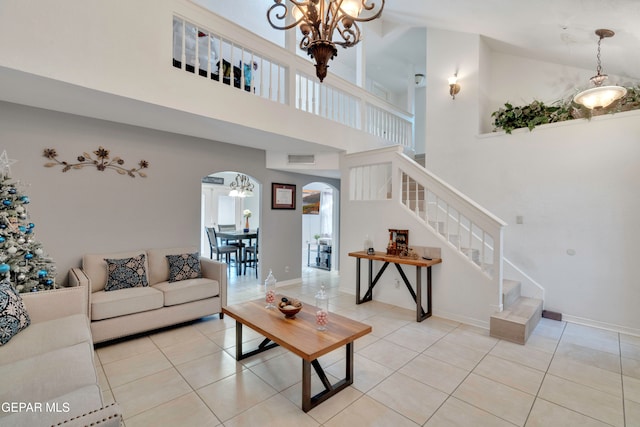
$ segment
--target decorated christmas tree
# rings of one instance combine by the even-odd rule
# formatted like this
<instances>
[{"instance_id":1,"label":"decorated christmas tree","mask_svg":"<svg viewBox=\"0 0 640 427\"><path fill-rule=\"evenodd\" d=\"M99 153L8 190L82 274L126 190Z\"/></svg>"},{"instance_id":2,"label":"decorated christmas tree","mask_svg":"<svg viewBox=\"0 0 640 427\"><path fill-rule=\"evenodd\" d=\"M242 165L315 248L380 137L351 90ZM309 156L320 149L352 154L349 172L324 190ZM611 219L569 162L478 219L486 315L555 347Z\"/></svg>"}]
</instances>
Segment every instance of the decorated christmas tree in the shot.
<instances>
[{"instance_id":1,"label":"decorated christmas tree","mask_svg":"<svg viewBox=\"0 0 640 427\"><path fill-rule=\"evenodd\" d=\"M30 222L27 207L30 202L29 197L22 192L22 185L11 178L10 166L16 161L9 160L5 150L0 156L0 278L7 277L19 292L32 292L51 289L55 288L55 264L42 248L42 244L34 238L35 223Z\"/></svg>"}]
</instances>

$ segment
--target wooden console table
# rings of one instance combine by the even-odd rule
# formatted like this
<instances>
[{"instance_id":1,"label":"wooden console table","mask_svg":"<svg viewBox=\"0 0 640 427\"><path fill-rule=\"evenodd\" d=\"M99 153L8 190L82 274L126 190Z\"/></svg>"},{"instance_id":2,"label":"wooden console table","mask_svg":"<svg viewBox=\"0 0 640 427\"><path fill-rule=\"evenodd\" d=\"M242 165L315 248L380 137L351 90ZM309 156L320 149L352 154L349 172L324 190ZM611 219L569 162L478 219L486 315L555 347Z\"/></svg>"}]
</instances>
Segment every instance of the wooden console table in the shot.
<instances>
[{"instance_id":1,"label":"wooden console table","mask_svg":"<svg viewBox=\"0 0 640 427\"><path fill-rule=\"evenodd\" d=\"M372 256L363 251L349 253L348 255L356 258L356 305L373 300L373 289L386 269L389 263L393 263L397 269L411 295L416 303L416 319L418 323L432 315L432 300L431 267L442 262L441 258L433 259L429 260L420 258L415 259L393 256L389 256L382 252L375 252ZM368 259L368 289L363 298L360 293L361 281L361 259ZM401 265L416 266L416 291L414 291ZM427 310L425 311L422 306L422 267L426 267L427 283ZM373 261L380 261L384 263L373 279Z\"/></svg>"}]
</instances>

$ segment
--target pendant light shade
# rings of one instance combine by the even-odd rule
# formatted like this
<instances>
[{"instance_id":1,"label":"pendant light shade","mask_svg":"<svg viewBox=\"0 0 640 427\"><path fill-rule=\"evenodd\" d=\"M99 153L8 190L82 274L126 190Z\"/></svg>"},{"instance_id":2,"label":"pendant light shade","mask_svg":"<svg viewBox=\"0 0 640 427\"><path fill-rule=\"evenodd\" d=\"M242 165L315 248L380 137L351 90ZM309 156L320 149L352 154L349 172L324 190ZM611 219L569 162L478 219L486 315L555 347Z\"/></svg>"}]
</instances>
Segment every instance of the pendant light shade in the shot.
<instances>
[{"instance_id":1,"label":"pendant light shade","mask_svg":"<svg viewBox=\"0 0 640 427\"><path fill-rule=\"evenodd\" d=\"M589 109L604 108L608 106L617 100L626 95L627 90L623 87L619 86L600 86L585 90L577 94L574 98L574 102L583 105Z\"/></svg>"},{"instance_id":2,"label":"pendant light shade","mask_svg":"<svg viewBox=\"0 0 640 427\"><path fill-rule=\"evenodd\" d=\"M604 108L610 105L615 101L626 95L627 90L623 87L614 85L610 86L602 86L603 82L608 78L607 74L602 73L600 53L601 42L603 38L613 37L614 32L607 29L599 29L594 32L599 37L597 55L597 74L590 79L595 87L581 91L572 99L575 103L583 105L589 109L593 109Z\"/></svg>"}]
</instances>

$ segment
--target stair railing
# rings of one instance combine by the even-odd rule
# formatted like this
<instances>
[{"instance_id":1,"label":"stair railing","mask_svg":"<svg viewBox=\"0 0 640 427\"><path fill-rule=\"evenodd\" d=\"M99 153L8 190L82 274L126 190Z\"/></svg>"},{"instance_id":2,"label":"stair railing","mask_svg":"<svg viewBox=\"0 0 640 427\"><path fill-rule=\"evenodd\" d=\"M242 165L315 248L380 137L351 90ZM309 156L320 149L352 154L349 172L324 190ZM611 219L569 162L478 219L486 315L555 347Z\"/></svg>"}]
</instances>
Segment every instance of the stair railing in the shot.
<instances>
[{"instance_id":1,"label":"stair railing","mask_svg":"<svg viewBox=\"0 0 640 427\"><path fill-rule=\"evenodd\" d=\"M491 278L502 275L502 250L503 228L506 224L475 202L430 172L402 153L398 152L396 162L401 182L401 203L428 227L477 267L486 275Z\"/></svg>"}]
</instances>

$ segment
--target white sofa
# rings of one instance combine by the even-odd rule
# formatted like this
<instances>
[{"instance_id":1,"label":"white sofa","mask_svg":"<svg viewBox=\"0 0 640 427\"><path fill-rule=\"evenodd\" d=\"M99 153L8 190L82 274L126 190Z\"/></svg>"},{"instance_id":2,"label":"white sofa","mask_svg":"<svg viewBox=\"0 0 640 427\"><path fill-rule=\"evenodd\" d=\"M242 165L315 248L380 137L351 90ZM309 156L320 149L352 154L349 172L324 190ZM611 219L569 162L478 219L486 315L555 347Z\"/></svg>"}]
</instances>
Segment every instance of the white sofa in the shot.
<instances>
[{"instance_id":1,"label":"white sofa","mask_svg":"<svg viewBox=\"0 0 640 427\"><path fill-rule=\"evenodd\" d=\"M86 288L76 287L21 294L24 305L31 320L31 324L11 338L9 342L0 347L0 425L4 427L15 426L23 427L61 425L68 426L120 426L121 414L117 403L105 406L94 363L94 352L89 323L86 314Z\"/></svg>"},{"instance_id":2,"label":"white sofa","mask_svg":"<svg viewBox=\"0 0 640 427\"><path fill-rule=\"evenodd\" d=\"M200 266L202 277L179 281L169 282L170 274L167 255L189 254L197 252L196 248L183 248L153 249L117 253L84 255L81 268L72 268L69 274L69 286L84 286L87 291L87 307L94 344L176 324L215 314L222 316L222 308L227 303L227 265L221 262L200 257ZM106 259L121 259L141 256L145 255L145 270L148 286L144 286L105 291L108 276Z\"/></svg>"}]
</instances>

